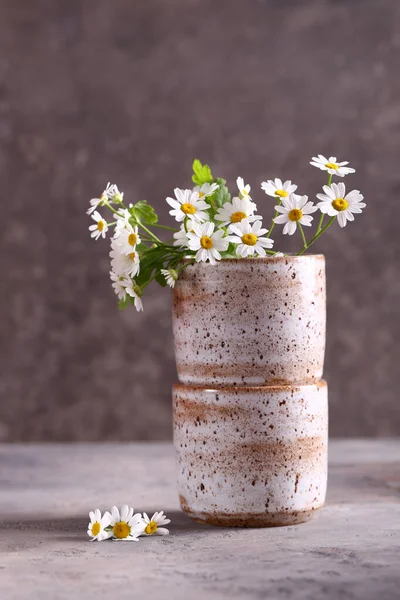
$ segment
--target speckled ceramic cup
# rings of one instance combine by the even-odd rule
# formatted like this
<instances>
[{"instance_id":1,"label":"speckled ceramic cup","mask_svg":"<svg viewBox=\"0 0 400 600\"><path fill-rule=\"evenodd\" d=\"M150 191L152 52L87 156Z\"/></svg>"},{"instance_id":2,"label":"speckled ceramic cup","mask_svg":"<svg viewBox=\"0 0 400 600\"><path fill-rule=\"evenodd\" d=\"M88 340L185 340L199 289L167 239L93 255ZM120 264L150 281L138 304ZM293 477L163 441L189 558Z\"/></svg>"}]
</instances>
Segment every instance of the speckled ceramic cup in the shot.
<instances>
[{"instance_id":1,"label":"speckled ceramic cup","mask_svg":"<svg viewBox=\"0 0 400 600\"><path fill-rule=\"evenodd\" d=\"M328 428L327 387L324 381L315 384L254 387L228 387L216 389L195 386L175 385L173 393L174 419L174 440L177 456L178 488L182 510L194 519L214 525L250 527L289 525L307 521L324 502L327 480L327 442Z\"/></svg>"},{"instance_id":2,"label":"speckled ceramic cup","mask_svg":"<svg viewBox=\"0 0 400 600\"><path fill-rule=\"evenodd\" d=\"M322 377L325 343L326 302L325 297L325 262L323 254L298 256L223 260L214 265L203 263L190 266L183 271L174 289L173 325L178 378L181 383L210 386L217 385L266 385L316 382Z\"/></svg>"}]
</instances>

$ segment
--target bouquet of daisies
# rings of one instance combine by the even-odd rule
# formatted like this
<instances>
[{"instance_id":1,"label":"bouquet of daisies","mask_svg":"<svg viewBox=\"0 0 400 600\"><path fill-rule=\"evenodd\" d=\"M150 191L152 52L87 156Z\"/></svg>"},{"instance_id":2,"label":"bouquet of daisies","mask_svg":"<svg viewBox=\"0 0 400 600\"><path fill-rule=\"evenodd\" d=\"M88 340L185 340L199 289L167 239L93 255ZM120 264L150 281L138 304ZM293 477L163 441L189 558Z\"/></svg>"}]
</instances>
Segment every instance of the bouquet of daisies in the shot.
<instances>
[{"instance_id":1,"label":"bouquet of daisies","mask_svg":"<svg viewBox=\"0 0 400 600\"><path fill-rule=\"evenodd\" d=\"M296 194L297 186L289 180L273 179L261 183L261 190L276 200L275 211L268 229L262 226L262 216L257 215L257 207L252 197L250 186L239 176L236 181L237 189L233 194L229 191L226 180L213 176L208 165L203 165L198 159L194 160L192 180L195 186L187 189L174 188L174 197L167 197L166 201L171 208L170 215L175 218L176 228L158 224L158 217L153 207L144 200L126 205L123 194L115 184L108 183L100 197L91 200L88 212L94 222L89 228L93 239L105 239L109 231L113 230L110 238L111 280L121 308L133 304L138 311L143 310L142 296L145 288L154 280L160 285L173 287L183 269L197 262L209 262L212 266L221 259L248 258L283 255L282 251L275 250L271 235L276 224L283 225L283 234L292 235L299 232L302 245L297 255L303 254L336 220L341 228L366 206L361 193L357 190L346 191L346 184L332 182L334 175L341 178L356 171L345 162L338 162L335 157L326 158L320 154L309 163L328 174L328 180L321 193L317 194L319 202L315 204L305 195ZM320 211L320 215L313 233L307 240L304 228L313 226L313 213ZM164 240L160 239L159 229L169 233L170 239ZM106 219L99 211L102 207L110 212L110 219Z\"/></svg>"}]
</instances>

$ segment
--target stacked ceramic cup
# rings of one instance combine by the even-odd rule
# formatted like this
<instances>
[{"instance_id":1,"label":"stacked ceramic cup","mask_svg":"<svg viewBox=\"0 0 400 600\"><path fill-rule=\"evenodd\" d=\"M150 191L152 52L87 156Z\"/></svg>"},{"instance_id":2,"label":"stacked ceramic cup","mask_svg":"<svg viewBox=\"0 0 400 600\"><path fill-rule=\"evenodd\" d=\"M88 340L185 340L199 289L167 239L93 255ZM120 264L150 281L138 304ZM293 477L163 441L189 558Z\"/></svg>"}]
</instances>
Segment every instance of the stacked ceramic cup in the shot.
<instances>
[{"instance_id":1,"label":"stacked ceramic cup","mask_svg":"<svg viewBox=\"0 0 400 600\"><path fill-rule=\"evenodd\" d=\"M325 261L322 255L298 257L279 257L220 261L215 265L202 263L187 267L174 288L174 316L173 321L176 359L179 382L173 389L174 423L174 441L177 455L178 487L182 509L195 519L213 524L232 526L266 526L292 524L307 520L324 503L327 478L327 434L328 430L327 387L322 377L325 343Z\"/></svg>"}]
</instances>

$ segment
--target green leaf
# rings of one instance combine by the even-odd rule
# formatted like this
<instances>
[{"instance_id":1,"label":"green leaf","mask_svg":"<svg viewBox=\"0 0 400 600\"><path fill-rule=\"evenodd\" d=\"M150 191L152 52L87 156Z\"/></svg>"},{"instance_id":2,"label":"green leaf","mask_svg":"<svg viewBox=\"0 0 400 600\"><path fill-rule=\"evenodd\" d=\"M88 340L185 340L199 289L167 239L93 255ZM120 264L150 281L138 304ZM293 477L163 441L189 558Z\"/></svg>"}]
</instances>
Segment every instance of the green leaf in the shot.
<instances>
[{"instance_id":1,"label":"green leaf","mask_svg":"<svg viewBox=\"0 0 400 600\"><path fill-rule=\"evenodd\" d=\"M226 180L220 178L216 178L213 182L218 183L219 187L215 192L212 197L214 199L217 206L221 207L227 202L231 202L231 195L226 185Z\"/></svg>"},{"instance_id":2,"label":"green leaf","mask_svg":"<svg viewBox=\"0 0 400 600\"><path fill-rule=\"evenodd\" d=\"M192 176L192 180L195 184L200 186L206 183L212 183L213 179L209 165L202 165L199 159L195 159L192 166L194 174Z\"/></svg>"},{"instance_id":3,"label":"green leaf","mask_svg":"<svg viewBox=\"0 0 400 600\"><path fill-rule=\"evenodd\" d=\"M151 277L154 270L158 271L163 267L164 259L166 251L164 247L161 246L148 249L141 257L140 267L140 271L139 275L135 279L139 286L145 286Z\"/></svg>"},{"instance_id":4,"label":"green leaf","mask_svg":"<svg viewBox=\"0 0 400 600\"><path fill-rule=\"evenodd\" d=\"M165 279L164 275L160 272L158 272L155 278L155 281L160 285L163 287L166 287L167 285L166 279Z\"/></svg>"},{"instance_id":5,"label":"green leaf","mask_svg":"<svg viewBox=\"0 0 400 600\"><path fill-rule=\"evenodd\" d=\"M136 250L139 254L141 256L149 249L147 245L142 242L141 242L136 246Z\"/></svg>"},{"instance_id":6,"label":"green leaf","mask_svg":"<svg viewBox=\"0 0 400 600\"><path fill-rule=\"evenodd\" d=\"M148 204L146 200L142 200L133 205L129 210L133 217L142 222L146 224L153 225L158 222L158 216L151 205Z\"/></svg>"}]
</instances>

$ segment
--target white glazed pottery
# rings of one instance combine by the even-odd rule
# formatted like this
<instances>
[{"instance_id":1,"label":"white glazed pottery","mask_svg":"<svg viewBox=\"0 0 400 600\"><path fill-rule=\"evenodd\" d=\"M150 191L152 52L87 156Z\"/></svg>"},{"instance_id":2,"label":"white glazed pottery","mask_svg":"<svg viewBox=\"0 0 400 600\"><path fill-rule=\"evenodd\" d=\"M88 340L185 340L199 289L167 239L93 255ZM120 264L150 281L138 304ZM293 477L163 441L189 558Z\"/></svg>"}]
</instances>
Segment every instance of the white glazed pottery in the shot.
<instances>
[{"instance_id":1,"label":"white glazed pottery","mask_svg":"<svg viewBox=\"0 0 400 600\"><path fill-rule=\"evenodd\" d=\"M202 263L187 267L176 283L174 294L173 328L179 385L174 387L174 436L178 467L178 486L182 509L197 520L219 525L244 526L266 526L295 524L309 519L315 510L323 505L326 493L328 416L326 383L321 381L324 359L326 310L325 287L325 261L322 255L305 255L300 257L292 256L223 260L214 265Z\"/></svg>"},{"instance_id":2,"label":"white glazed pottery","mask_svg":"<svg viewBox=\"0 0 400 600\"><path fill-rule=\"evenodd\" d=\"M325 500L327 477L327 440L328 426L327 385L322 381L317 384L210 389L193 386L175 385L173 393L174 417L174 441L177 455L178 489L182 510L197 520L217 525L244 526L272 526L293 524L308 520L316 509L320 508Z\"/></svg>"},{"instance_id":3,"label":"white glazed pottery","mask_svg":"<svg viewBox=\"0 0 400 600\"><path fill-rule=\"evenodd\" d=\"M174 288L173 325L178 378L181 383L203 385L268 385L280 383L305 383L318 381L322 377L325 345L326 300L325 295L325 260L323 255L305 255L301 256L222 260L215 265L201 263L187 267L182 273Z\"/></svg>"}]
</instances>

